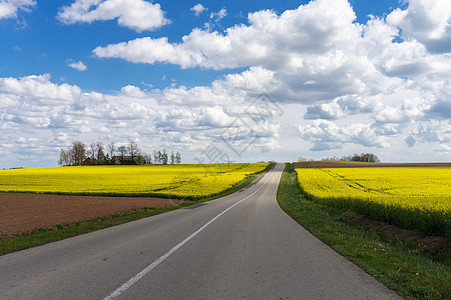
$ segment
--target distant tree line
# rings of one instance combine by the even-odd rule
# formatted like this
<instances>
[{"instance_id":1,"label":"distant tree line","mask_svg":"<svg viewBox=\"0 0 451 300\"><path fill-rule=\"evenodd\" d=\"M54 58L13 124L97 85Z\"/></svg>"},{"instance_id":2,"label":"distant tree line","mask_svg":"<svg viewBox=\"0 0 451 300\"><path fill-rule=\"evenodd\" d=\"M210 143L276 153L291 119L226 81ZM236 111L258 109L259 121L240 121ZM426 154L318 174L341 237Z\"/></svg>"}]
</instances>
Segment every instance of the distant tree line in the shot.
<instances>
[{"instance_id":1,"label":"distant tree line","mask_svg":"<svg viewBox=\"0 0 451 300\"><path fill-rule=\"evenodd\" d=\"M376 154L369 153L364 153L360 154L356 154L340 157L342 158L334 157L336 156L329 158L324 158L321 160L326 161L350 161L365 162L380 163L380 161Z\"/></svg>"},{"instance_id":2,"label":"distant tree line","mask_svg":"<svg viewBox=\"0 0 451 300\"><path fill-rule=\"evenodd\" d=\"M180 164L182 160L180 151L175 153L172 150L170 155L167 153L166 149L155 151L151 154L147 154L141 151L137 143L131 142L125 145L116 146L114 142L109 143L105 148L102 142L98 142L87 145L84 143L76 140L67 150L61 149L60 156L58 164L67 166L76 165L132 165L157 164Z\"/></svg>"}]
</instances>

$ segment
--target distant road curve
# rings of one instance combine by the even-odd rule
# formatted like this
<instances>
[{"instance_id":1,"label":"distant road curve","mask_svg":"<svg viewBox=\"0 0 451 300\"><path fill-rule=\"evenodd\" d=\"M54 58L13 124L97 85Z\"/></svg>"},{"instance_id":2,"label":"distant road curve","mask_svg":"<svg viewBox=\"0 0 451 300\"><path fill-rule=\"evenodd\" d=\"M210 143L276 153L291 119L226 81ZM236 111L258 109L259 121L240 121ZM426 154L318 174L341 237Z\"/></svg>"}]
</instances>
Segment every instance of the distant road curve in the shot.
<instances>
[{"instance_id":1,"label":"distant road curve","mask_svg":"<svg viewBox=\"0 0 451 300\"><path fill-rule=\"evenodd\" d=\"M400 297L311 235L283 212L276 203L276 193L284 165L278 163L274 169L262 176L256 183L234 194L216 200L91 233L0 257L0 290L2 299L242 299L400 299Z\"/></svg>"}]
</instances>

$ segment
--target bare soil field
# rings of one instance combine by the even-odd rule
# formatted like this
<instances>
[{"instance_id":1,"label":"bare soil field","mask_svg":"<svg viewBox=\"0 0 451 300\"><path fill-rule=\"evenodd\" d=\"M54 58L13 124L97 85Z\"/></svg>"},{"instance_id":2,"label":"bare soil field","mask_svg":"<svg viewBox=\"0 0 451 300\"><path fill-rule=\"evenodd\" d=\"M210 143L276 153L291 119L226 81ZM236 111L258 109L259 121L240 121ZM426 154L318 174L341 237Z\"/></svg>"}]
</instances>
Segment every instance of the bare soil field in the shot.
<instances>
[{"instance_id":1,"label":"bare soil field","mask_svg":"<svg viewBox=\"0 0 451 300\"><path fill-rule=\"evenodd\" d=\"M129 211L135 208L150 207L161 207L179 204L186 201L174 199L114 197L86 196L53 195L41 194L8 193L0 193L0 236L18 234L32 231L38 228L49 228L59 224L68 224L100 217L104 217L124 212Z\"/></svg>"},{"instance_id":2,"label":"bare soil field","mask_svg":"<svg viewBox=\"0 0 451 300\"><path fill-rule=\"evenodd\" d=\"M313 162L299 162L294 164L294 168L348 168L369 167L451 167L451 163L376 163L354 162L346 162L324 161L317 161Z\"/></svg>"}]
</instances>

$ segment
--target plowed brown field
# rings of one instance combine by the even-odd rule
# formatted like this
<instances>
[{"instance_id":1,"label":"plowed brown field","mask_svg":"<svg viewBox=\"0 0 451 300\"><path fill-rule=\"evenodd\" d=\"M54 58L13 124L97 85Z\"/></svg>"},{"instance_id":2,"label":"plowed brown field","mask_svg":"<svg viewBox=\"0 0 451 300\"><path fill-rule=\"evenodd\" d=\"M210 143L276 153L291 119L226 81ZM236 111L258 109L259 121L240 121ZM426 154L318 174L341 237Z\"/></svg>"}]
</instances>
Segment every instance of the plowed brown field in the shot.
<instances>
[{"instance_id":1,"label":"plowed brown field","mask_svg":"<svg viewBox=\"0 0 451 300\"><path fill-rule=\"evenodd\" d=\"M0 236L5 235L12 235L24 232L29 232L37 228L49 228L58 224L68 224L80 221L92 219L99 217L104 217L122 212L129 211L134 208L151 207L161 207L183 203L183 201L175 199L145 198L109 197L83 196L54 195L38 194L6 193L0 193Z\"/></svg>"}]
</instances>

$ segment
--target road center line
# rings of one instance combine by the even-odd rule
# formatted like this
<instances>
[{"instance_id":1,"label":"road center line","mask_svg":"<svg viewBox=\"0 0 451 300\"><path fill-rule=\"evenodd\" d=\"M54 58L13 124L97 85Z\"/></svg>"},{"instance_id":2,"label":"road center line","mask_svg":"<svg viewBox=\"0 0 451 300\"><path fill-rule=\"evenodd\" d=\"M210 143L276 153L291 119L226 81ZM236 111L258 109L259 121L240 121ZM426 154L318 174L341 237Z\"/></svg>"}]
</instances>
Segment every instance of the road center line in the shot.
<instances>
[{"instance_id":1,"label":"road center line","mask_svg":"<svg viewBox=\"0 0 451 300\"><path fill-rule=\"evenodd\" d=\"M271 178L274 173L274 170L262 185L252 193L238 202L232 205L213 218L200 228L182 241L175 246L140 272L130 279L120 287L113 292L108 296L102 300L108 300L116 298L142 278L177 250L194 237L221 216L234 207L244 201L251 197L261 189L267 182Z\"/></svg>"}]
</instances>

